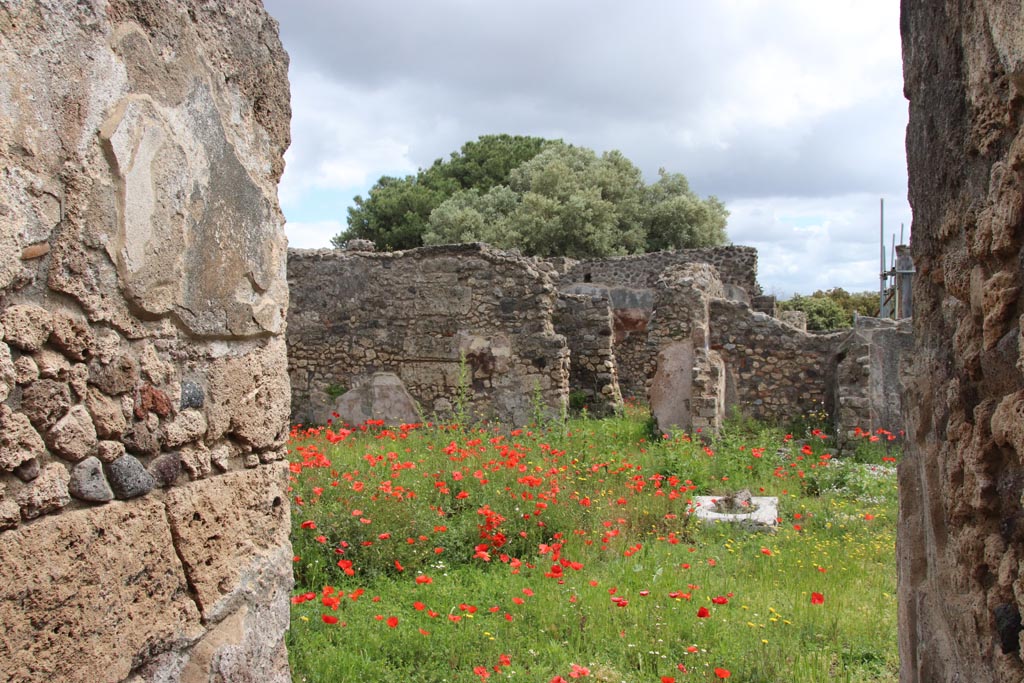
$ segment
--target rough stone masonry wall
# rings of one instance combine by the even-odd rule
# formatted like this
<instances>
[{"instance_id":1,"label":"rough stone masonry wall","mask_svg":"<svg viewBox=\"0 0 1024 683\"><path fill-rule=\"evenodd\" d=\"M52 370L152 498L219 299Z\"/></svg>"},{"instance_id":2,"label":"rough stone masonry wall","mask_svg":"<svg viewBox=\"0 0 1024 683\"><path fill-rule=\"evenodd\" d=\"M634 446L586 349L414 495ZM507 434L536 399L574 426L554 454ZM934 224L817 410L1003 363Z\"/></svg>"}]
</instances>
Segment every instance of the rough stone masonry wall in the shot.
<instances>
[{"instance_id":1,"label":"rough stone masonry wall","mask_svg":"<svg viewBox=\"0 0 1024 683\"><path fill-rule=\"evenodd\" d=\"M613 346L613 321L607 298L559 293L553 320L556 331L566 337L568 347L571 351L569 392L581 392L584 398L589 414L600 417L611 415L621 411L624 405L617 377L617 366Z\"/></svg>"},{"instance_id":2,"label":"rough stone masonry wall","mask_svg":"<svg viewBox=\"0 0 1024 683\"><path fill-rule=\"evenodd\" d=\"M739 246L720 247L663 251L644 254L573 262L566 260L552 261L561 273L561 284L589 282L637 288L651 288L666 269L693 263L703 263L715 266L723 284L742 288L749 298L762 294L756 279L757 269L757 250L751 247Z\"/></svg>"},{"instance_id":3,"label":"rough stone masonry wall","mask_svg":"<svg viewBox=\"0 0 1024 683\"><path fill-rule=\"evenodd\" d=\"M287 303L285 242L275 190L289 138L287 63L274 23L257 2L243 0L42 2L9 0L0 9L0 366L0 679L14 681L289 681L283 635L288 623L291 557L284 457L289 399L283 332Z\"/></svg>"},{"instance_id":4,"label":"rough stone masonry wall","mask_svg":"<svg viewBox=\"0 0 1024 683\"><path fill-rule=\"evenodd\" d=\"M557 293L542 264L479 244L464 244L388 253L294 250L289 253L289 280L293 300L288 322L289 363L297 420L307 398L333 385L350 389L380 370L397 374L427 414L449 417L457 403L460 386L460 358L465 357L469 376L462 382L471 399L473 418L497 418L506 424L526 424L532 419L537 391L547 412L559 416L567 402L569 354L564 337L555 333L552 322Z\"/></svg>"},{"instance_id":5,"label":"rough stone masonry wall","mask_svg":"<svg viewBox=\"0 0 1024 683\"><path fill-rule=\"evenodd\" d=\"M878 429L886 430L898 438L904 425L901 413L901 395L903 388L900 369L908 364L913 340L909 318L899 321L858 316L849 334L837 345L831 406L838 439L841 445L854 442L857 428L875 433Z\"/></svg>"},{"instance_id":6,"label":"rough stone masonry wall","mask_svg":"<svg viewBox=\"0 0 1024 683\"><path fill-rule=\"evenodd\" d=\"M914 213L912 252L917 273L913 285L915 346L904 404L909 444L900 466L900 513L898 549L901 680L905 683L1024 681L1020 614L1024 606L1024 463L1024 236L1024 7L1019 0L904 0L902 13L905 92L911 104L907 140L910 200Z\"/></svg>"},{"instance_id":7,"label":"rough stone masonry wall","mask_svg":"<svg viewBox=\"0 0 1024 683\"><path fill-rule=\"evenodd\" d=\"M742 303L716 299L710 302L710 347L721 355L726 367L726 393L727 411L736 405L744 414L771 421L786 421L811 411L830 410L832 367L835 347L849 332L839 332L827 335L809 334L765 314L754 312Z\"/></svg>"},{"instance_id":8,"label":"rough stone masonry wall","mask_svg":"<svg viewBox=\"0 0 1024 683\"><path fill-rule=\"evenodd\" d=\"M666 433L671 429L715 431L721 426L724 409L724 368L720 355L709 347L709 309L711 300L723 298L724 289L716 268L706 263L693 263L666 269L655 283L655 303L647 334L648 355L654 370L651 374L648 392L652 413L660 430Z\"/></svg>"}]
</instances>

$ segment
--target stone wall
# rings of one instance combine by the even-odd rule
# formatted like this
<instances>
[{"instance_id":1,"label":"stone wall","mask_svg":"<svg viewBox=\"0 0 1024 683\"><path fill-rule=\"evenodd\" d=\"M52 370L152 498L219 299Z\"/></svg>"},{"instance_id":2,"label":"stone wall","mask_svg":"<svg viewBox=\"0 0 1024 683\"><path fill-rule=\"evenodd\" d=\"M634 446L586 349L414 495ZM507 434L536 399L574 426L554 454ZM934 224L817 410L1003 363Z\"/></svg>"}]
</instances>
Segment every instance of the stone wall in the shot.
<instances>
[{"instance_id":1,"label":"stone wall","mask_svg":"<svg viewBox=\"0 0 1024 683\"><path fill-rule=\"evenodd\" d=\"M724 412L724 368L719 354L709 348L709 307L712 300L723 297L724 289L716 267L705 263L691 263L667 268L654 284L655 306L647 330L647 355L653 371L649 375L647 396L658 428L665 434L673 429L715 431L720 427Z\"/></svg>"},{"instance_id":2,"label":"stone wall","mask_svg":"<svg viewBox=\"0 0 1024 683\"><path fill-rule=\"evenodd\" d=\"M533 417L535 396L539 396L548 414L560 415L567 402L569 353L564 337L555 333L552 322L557 293L544 264L475 243L383 253L319 250L290 250L288 279L293 293L288 323L289 360L296 420L309 419L302 411L312 398L332 385L351 389L378 370L396 373L428 416L450 417L458 401L460 384L468 394L473 418L496 418L507 424L527 424ZM464 367L468 376L460 381L460 368Z\"/></svg>"},{"instance_id":3,"label":"stone wall","mask_svg":"<svg viewBox=\"0 0 1024 683\"><path fill-rule=\"evenodd\" d=\"M785 421L810 411L831 410L831 379L835 350L839 342L849 332L838 332L826 335L807 333L763 313L755 312L742 303L716 299L710 302L710 347L721 355L726 367L726 388L728 409L735 405L745 414L772 421Z\"/></svg>"},{"instance_id":4,"label":"stone wall","mask_svg":"<svg viewBox=\"0 0 1024 683\"><path fill-rule=\"evenodd\" d=\"M555 264L561 274L561 283L565 285L576 283L597 283L635 288L651 288L667 268L694 263L703 263L715 266L730 298L754 297L761 294L761 289L757 281L757 253L755 248L740 246L677 250L573 262L566 259L560 260ZM736 287L741 288L743 293L735 291Z\"/></svg>"},{"instance_id":5,"label":"stone wall","mask_svg":"<svg viewBox=\"0 0 1024 683\"><path fill-rule=\"evenodd\" d=\"M915 344L904 404L909 444L900 467L900 514L898 548L901 679L904 683L1022 681L1020 612L1024 609L1024 509L1024 314L1024 53L1024 8L1018 0L951 0L941 3L906 0L902 16L905 91L911 103L908 131L909 196L914 214L911 250L917 273L913 283Z\"/></svg>"},{"instance_id":6,"label":"stone wall","mask_svg":"<svg viewBox=\"0 0 1024 683\"><path fill-rule=\"evenodd\" d=\"M560 287L562 293L591 297L603 301L610 310L612 321L612 339L621 393L627 398L645 401L647 396L647 382L654 374L656 349L652 355L648 342L648 326L655 307L655 292L653 288L633 288L601 284L573 283Z\"/></svg>"},{"instance_id":7,"label":"stone wall","mask_svg":"<svg viewBox=\"0 0 1024 683\"><path fill-rule=\"evenodd\" d=\"M0 625L0 679L15 681L289 681L283 636L288 623L291 557L284 457L289 397L283 334L287 303L285 242L276 191L290 134L287 62L275 26L257 1L165 2L91 1L48 3L11 0L0 11L0 247Z\"/></svg>"},{"instance_id":8,"label":"stone wall","mask_svg":"<svg viewBox=\"0 0 1024 683\"><path fill-rule=\"evenodd\" d=\"M901 413L901 395L903 388L901 369L908 364L913 340L909 320L897 321L862 316L857 318L849 333L839 344L836 350L834 380L831 388L832 398L830 404L840 443L844 444L854 439L857 428L873 432L882 428L897 437L901 436L903 421Z\"/></svg>"},{"instance_id":9,"label":"stone wall","mask_svg":"<svg viewBox=\"0 0 1024 683\"><path fill-rule=\"evenodd\" d=\"M553 319L555 330L566 338L567 346L571 350L569 387L570 393L579 392L589 413L594 416L602 417L622 412L623 401L617 377L617 365L613 345L613 321L608 302L605 298L560 293Z\"/></svg>"}]
</instances>

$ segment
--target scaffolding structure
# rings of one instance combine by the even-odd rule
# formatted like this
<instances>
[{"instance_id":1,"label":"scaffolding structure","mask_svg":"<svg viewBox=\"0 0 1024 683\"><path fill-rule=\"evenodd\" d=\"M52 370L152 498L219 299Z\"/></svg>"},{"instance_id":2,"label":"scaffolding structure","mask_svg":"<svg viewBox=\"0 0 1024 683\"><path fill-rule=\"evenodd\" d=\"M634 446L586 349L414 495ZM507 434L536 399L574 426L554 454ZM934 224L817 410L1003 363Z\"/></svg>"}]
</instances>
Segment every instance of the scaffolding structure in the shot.
<instances>
[{"instance_id":1,"label":"scaffolding structure","mask_svg":"<svg viewBox=\"0 0 1024 683\"><path fill-rule=\"evenodd\" d=\"M900 243L896 245L896 235L892 234L890 261L891 267L887 269L886 260L884 225L884 197L880 202L880 257L879 318L900 319L913 317L912 300L912 284L915 271L910 252L909 246L904 244L903 224L900 228Z\"/></svg>"}]
</instances>

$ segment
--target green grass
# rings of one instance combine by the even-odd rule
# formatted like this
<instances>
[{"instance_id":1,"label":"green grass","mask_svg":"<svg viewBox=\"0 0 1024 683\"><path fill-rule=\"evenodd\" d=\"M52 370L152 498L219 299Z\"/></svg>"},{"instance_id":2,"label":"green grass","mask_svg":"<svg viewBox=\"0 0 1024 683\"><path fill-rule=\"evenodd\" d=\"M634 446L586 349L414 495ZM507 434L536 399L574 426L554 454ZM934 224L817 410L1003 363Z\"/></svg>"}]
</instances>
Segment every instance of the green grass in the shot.
<instances>
[{"instance_id":1,"label":"green grass","mask_svg":"<svg viewBox=\"0 0 1024 683\"><path fill-rule=\"evenodd\" d=\"M294 681L387 681L573 680L642 682L719 680L726 670L734 681L897 681L894 536L896 520L894 453L874 443L846 456L829 457L824 440L789 441L781 432L753 424L731 424L707 446L685 436L652 440L645 415L634 409L621 418L569 421L567 428L505 433L433 427L358 431L343 437L325 430L295 431L292 441L293 512L296 588L288 645ZM780 497L780 522L777 533L752 532L730 525L705 526L689 514L691 496L741 490Z\"/></svg>"}]
</instances>

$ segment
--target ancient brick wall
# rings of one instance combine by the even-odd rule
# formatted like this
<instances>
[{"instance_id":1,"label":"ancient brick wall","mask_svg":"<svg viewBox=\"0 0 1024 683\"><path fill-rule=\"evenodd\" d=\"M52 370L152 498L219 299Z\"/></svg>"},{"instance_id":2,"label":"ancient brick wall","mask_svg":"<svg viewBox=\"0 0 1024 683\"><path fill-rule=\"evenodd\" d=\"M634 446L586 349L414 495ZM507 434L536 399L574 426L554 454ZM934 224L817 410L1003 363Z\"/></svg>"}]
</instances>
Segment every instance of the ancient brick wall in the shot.
<instances>
[{"instance_id":1,"label":"ancient brick wall","mask_svg":"<svg viewBox=\"0 0 1024 683\"><path fill-rule=\"evenodd\" d=\"M309 397L333 385L350 388L377 371L396 373L428 416L450 417L458 401L460 384L468 394L474 418L496 418L507 424L527 424L533 417L535 396L539 395L548 414L560 415L567 401L569 352L564 337L555 333L552 322L557 293L542 263L476 244L468 244L383 253L322 250L292 250L289 254L289 281L293 298L288 321L289 364L296 410L301 410ZM460 381L460 368L464 367L468 375Z\"/></svg>"},{"instance_id":2,"label":"ancient brick wall","mask_svg":"<svg viewBox=\"0 0 1024 683\"><path fill-rule=\"evenodd\" d=\"M1022 681L1024 672L1021 660L1022 562L1024 558L1024 341L1024 118L1024 8L1018 0L951 0L942 3L905 0L902 15L905 92L911 104L907 140L910 200L914 213L911 249L917 273L913 284L915 345L904 405L909 444L900 466L900 513L898 549L901 682L908 683Z\"/></svg>"},{"instance_id":3,"label":"ancient brick wall","mask_svg":"<svg viewBox=\"0 0 1024 683\"><path fill-rule=\"evenodd\" d=\"M289 681L283 636L288 624L291 558L284 458L289 399L283 331L287 305L285 242L276 191L290 134L287 62L274 24L257 1L92 1L48 3L11 0L0 11L0 276L0 679L15 681Z\"/></svg>"},{"instance_id":4,"label":"ancient brick wall","mask_svg":"<svg viewBox=\"0 0 1024 683\"><path fill-rule=\"evenodd\" d=\"M571 397L576 391L584 398L585 406L591 415L602 417L620 412L624 406L617 376L617 365L613 345L613 320L607 300L601 297L560 293L558 299L553 320L556 331L564 336L571 351L569 387Z\"/></svg>"}]
</instances>

